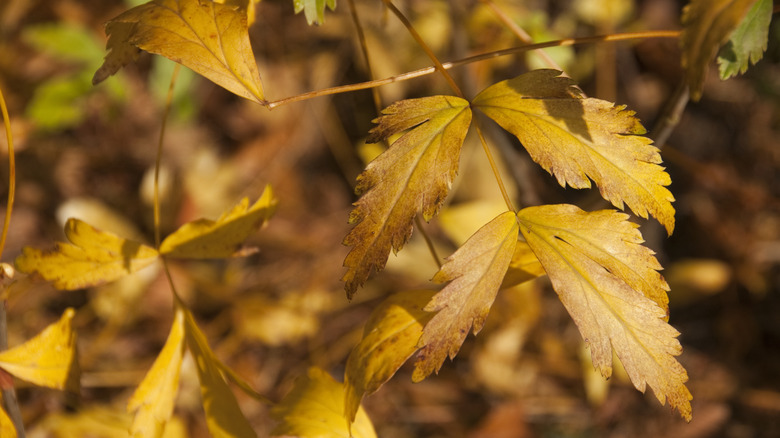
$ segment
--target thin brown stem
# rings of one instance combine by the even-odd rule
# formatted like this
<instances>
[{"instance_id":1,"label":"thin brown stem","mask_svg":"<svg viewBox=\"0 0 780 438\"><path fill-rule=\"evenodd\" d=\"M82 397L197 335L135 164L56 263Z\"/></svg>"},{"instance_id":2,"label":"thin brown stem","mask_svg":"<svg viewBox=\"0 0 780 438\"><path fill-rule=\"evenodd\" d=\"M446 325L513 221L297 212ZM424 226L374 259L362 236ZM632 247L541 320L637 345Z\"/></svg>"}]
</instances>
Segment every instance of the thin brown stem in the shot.
<instances>
[{"instance_id":1,"label":"thin brown stem","mask_svg":"<svg viewBox=\"0 0 780 438\"><path fill-rule=\"evenodd\" d=\"M446 70L456 67L472 63L525 52L531 50L535 50L552 47L581 45L605 42L613 42L637 39L660 38L679 38L681 31L673 30L661 30L659 31L651 31L624 33L577 38L572 38L525 45L475 55L454 61L442 63L442 68ZM303 101L322 96L344 93L373 88L393 83L412 79L428 75L437 71L437 67L432 66L421 69L381 79L313 91L269 102L268 107L272 109L279 106L295 102Z\"/></svg>"},{"instance_id":2,"label":"thin brown stem","mask_svg":"<svg viewBox=\"0 0 780 438\"><path fill-rule=\"evenodd\" d=\"M497 165L483 134L481 127L478 120L476 120L475 127L485 153L487 157L492 171L498 184L500 191L509 211L517 212L507 191Z\"/></svg>"},{"instance_id":3,"label":"thin brown stem","mask_svg":"<svg viewBox=\"0 0 780 438\"><path fill-rule=\"evenodd\" d=\"M355 26L361 49L366 65L366 70L369 78L374 79L374 74L372 69L366 40L362 25L353 0L348 0L348 2L352 20ZM381 98L377 87L371 89L375 107L376 113L380 115L382 107Z\"/></svg>"},{"instance_id":4,"label":"thin brown stem","mask_svg":"<svg viewBox=\"0 0 780 438\"><path fill-rule=\"evenodd\" d=\"M168 119L172 103L175 85L180 69L180 64L176 63L172 75L169 87L162 119L160 133L158 141L158 147L155 164L153 191L153 215L155 239L156 248L159 249L161 242L160 208L159 189L159 180L162 157L164 138Z\"/></svg>"},{"instance_id":5,"label":"thin brown stem","mask_svg":"<svg viewBox=\"0 0 780 438\"><path fill-rule=\"evenodd\" d=\"M421 47L432 61L437 70L441 73L454 93L459 97L464 98L464 96L452 77L446 70L442 64L414 28L410 21L404 16L402 12L394 6L391 0L382 0L385 5L404 25L420 47Z\"/></svg>"},{"instance_id":6,"label":"thin brown stem","mask_svg":"<svg viewBox=\"0 0 780 438\"><path fill-rule=\"evenodd\" d=\"M655 146L660 149L664 147L674 129L680 121L683 112L689 100L689 88L685 81L681 81L671 97L670 97L661 114L658 118L655 126L650 134L650 138L654 140Z\"/></svg>"}]
</instances>

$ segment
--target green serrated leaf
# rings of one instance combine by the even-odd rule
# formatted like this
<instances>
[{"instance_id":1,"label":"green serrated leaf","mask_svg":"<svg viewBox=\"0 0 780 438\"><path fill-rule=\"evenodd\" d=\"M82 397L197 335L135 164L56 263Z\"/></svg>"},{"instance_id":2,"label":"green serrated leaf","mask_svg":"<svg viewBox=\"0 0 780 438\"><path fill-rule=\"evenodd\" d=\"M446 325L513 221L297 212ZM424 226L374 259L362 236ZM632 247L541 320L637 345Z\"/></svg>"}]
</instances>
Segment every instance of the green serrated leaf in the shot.
<instances>
[{"instance_id":1,"label":"green serrated leaf","mask_svg":"<svg viewBox=\"0 0 780 438\"><path fill-rule=\"evenodd\" d=\"M324 23L324 16L325 8L328 7L331 11L335 10L336 4L336 0L293 0L294 8L296 14L303 11L309 25L314 24L320 25Z\"/></svg>"},{"instance_id":2,"label":"green serrated leaf","mask_svg":"<svg viewBox=\"0 0 780 438\"><path fill-rule=\"evenodd\" d=\"M767 47L769 28L772 16L773 2L769 0L758 0L750 9L740 24L731 35L730 39L721 49L718 55L718 59L720 78L724 80L745 72L751 64L756 64L762 57Z\"/></svg>"}]
</instances>

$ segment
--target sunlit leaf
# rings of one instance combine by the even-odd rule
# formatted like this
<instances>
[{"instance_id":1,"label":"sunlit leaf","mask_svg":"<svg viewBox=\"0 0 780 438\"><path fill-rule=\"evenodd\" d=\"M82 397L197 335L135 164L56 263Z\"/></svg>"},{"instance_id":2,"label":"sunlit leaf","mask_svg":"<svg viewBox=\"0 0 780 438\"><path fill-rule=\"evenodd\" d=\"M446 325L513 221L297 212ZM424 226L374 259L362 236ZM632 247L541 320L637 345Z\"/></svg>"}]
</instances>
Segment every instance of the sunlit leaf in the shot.
<instances>
[{"instance_id":1,"label":"sunlit leaf","mask_svg":"<svg viewBox=\"0 0 780 438\"><path fill-rule=\"evenodd\" d=\"M201 219L185 224L165 239L160 246L160 253L168 256L180 258L225 258L233 256L246 239L260 226L268 220L275 210L277 202L269 185L258 200L250 208L248 199L245 198L231 210L225 213L216 221Z\"/></svg>"},{"instance_id":2,"label":"sunlit leaf","mask_svg":"<svg viewBox=\"0 0 780 438\"><path fill-rule=\"evenodd\" d=\"M303 11L309 25L315 23L319 25L324 23L324 16L326 5L331 11L335 10L336 4L336 0L293 0L294 10L296 14Z\"/></svg>"},{"instance_id":3,"label":"sunlit leaf","mask_svg":"<svg viewBox=\"0 0 780 438\"><path fill-rule=\"evenodd\" d=\"M424 98L400 101L385 109L375 128L371 132L367 142L381 141L393 134L411 129L391 145L389 149L372 161L358 178L357 193L362 196L356 203L349 220L355 226L342 243L353 247L343 263L349 269L343 278L348 297L352 297L359 286L363 284L372 272L383 269L391 249L399 251L411 236L414 217L421 210L426 221L434 216L446 197L458 169L460 151L471 120L471 112L467 101L453 96L433 96Z\"/></svg>"},{"instance_id":4,"label":"sunlit leaf","mask_svg":"<svg viewBox=\"0 0 780 438\"><path fill-rule=\"evenodd\" d=\"M76 353L76 335L71 326L71 322L75 313L74 309L68 308L63 314L59 321L50 325L35 337L16 347L0 352L0 367L14 376L37 385L56 389L67 390L73 392L79 392L79 371Z\"/></svg>"},{"instance_id":5,"label":"sunlit leaf","mask_svg":"<svg viewBox=\"0 0 780 438\"><path fill-rule=\"evenodd\" d=\"M324 371L315 367L308 369L307 375L299 378L290 393L286 395L282 401L272 409L272 416L280 423L271 431L271 436L277 436L307 438L372 438L376 436L372 423L362 408L358 410L355 421L351 428L351 434L344 413L344 385L336 381Z\"/></svg>"},{"instance_id":6,"label":"sunlit leaf","mask_svg":"<svg viewBox=\"0 0 780 438\"><path fill-rule=\"evenodd\" d=\"M219 366L218 361L211 350L205 336L198 327L192 315L188 310L181 308L180 311L184 313L185 331L186 340L197 367L200 382L202 402L205 411L207 426L212 437L219 438L231 438L256 437L255 433L241 411L234 395L228 386Z\"/></svg>"},{"instance_id":7,"label":"sunlit leaf","mask_svg":"<svg viewBox=\"0 0 780 438\"><path fill-rule=\"evenodd\" d=\"M661 160L659 150L651 144L652 140L640 135L646 132L632 111L606 101L590 98L582 98L571 79L559 76L560 72L552 70L537 70L490 86L476 97L473 104L520 140L534 161L556 177L560 185L578 188L589 188L593 179L603 197L622 210L624 202L639 216L646 218L649 213L661 222L670 234L674 227L674 209L670 203L675 199L664 186L671 184L670 177L659 164Z\"/></svg>"},{"instance_id":8,"label":"sunlit leaf","mask_svg":"<svg viewBox=\"0 0 780 438\"><path fill-rule=\"evenodd\" d=\"M73 290L96 285L115 280L152 264L158 257L158 253L152 248L137 242L119 237L113 234L101 231L77 219L69 219L65 226L65 235L71 243L58 243L53 251L45 252L25 246L22 254L14 261L18 270L27 273L36 273L48 281L52 281L55 287L59 289Z\"/></svg>"},{"instance_id":9,"label":"sunlit leaf","mask_svg":"<svg viewBox=\"0 0 780 438\"><path fill-rule=\"evenodd\" d=\"M345 401L345 413L348 420L353 422L363 397L376 391L393 376L396 372L417 349L423 327L434 314L422 310L436 292L427 290L414 290L396 293L375 307L365 326L362 340L351 352L347 361L345 373L346 396Z\"/></svg>"},{"instance_id":10,"label":"sunlit leaf","mask_svg":"<svg viewBox=\"0 0 780 438\"><path fill-rule=\"evenodd\" d=\"M179 383L179 376L185 347L184 336L184 313L181 309L177 309L172 327L165 345L149 371L128 402L128 412L136 412L130 431L132 437L160 437L165 430L167 422L171 417Z\"/></svg>"},{"instance_id":11,"label":"sunlit leaf","mask_svg":"<svg viewBox=\"0 0 780 438\"><path fill-rule=\"evenodd\" d=\"M261 0L214 0L215 2L227 5L233 7L237 7L240 11L245 13L247 17L247 26L251 26L254 24L256 16L256 6Z\"/></svg>"},{"instance_id":12,"label":"sunlit leaf","mask_svg":"<svg viewBox=\"0 0 780 438\"><path fill-rule=\"evenodd\" d=\"M511 287L529 281L546 274L540 262L529 246L526 242L518 241L508 269L502 282L501 289Z\"/></svg>"},{"instance_id":13,"label":"sunlit leaf","mask_svg":"<svg viewBox=\"0 0 780 438\"><path fill-rule=\"evenodd\" d=\"M682 47L682 65L686 70L686 80L690 90L692 100L696 101L700 99L708 66L715 56L719 49L727 40L743 19L756 0L691 0L689 4L684 8L682 16L683 31L680 39Z\"/></svg>"},{"instance_id":14,"label":"sunlit leaf","mask_svg":"<svg viewBox=\"0 0 780 438\"><path fill-rule=\"evenodd\" d=\"M139 49L160 55L182 64L237 95L261 103L265 103L262 84L249 40L246 12L241 12L232 7L206 0L154 0L131 9L116 17L107 24L106 31L109 36L107 46L110 50L103 65L98 69L93 78L93 83L99 83L136 58Z\"/></svg>"},{"instance_id":15,"label":"sunlit leaf","mask_svg":"<svg viewBox=\"0 0 780 438\"><path fill-rule=\"evenodd\" d=\"M498 216L481 228L451 256L433 278L437 283L450 282L446 287L436 294L423 310L438 313L426 324L419 344L422 348L418 353L412 378L416 381L421 381L433 372L438 372L447 356L454 358L457 354L469 331L473 327L473 333L477 334L483 326L513 256L518 239L518 224L514 213L507 211Z\"/></svg>"},{"instance_id":16,"label":"sunlit leaf","mask_svg":"<svg viewBox=\"0 0 780 438\"><path fill-rule=\"evenodd\" d=\"M683 350L677 338L680 333L667 323L666 296L667 284L658 272L661 267L649 249L641 245L644 241L635 224L627 221L627 215L608 210L589 213L571 205L548 205L526 208L519 212L520 230L544 267L557 294L577 325L585 341L589 345L594 364L606 378L612 374L612 348L623 365L635 387L644 393L648 384L662 404L668 399L671 406L679 410L684 419L691 419L690 393L684 384L688 379L686 371L675 358Z\"/></svg>"},{"instance_id":17,"label":"sunlit leaf","mask_svg":"<svg viewBox=\"0 0 780 438\"><path fill-rule=\"evenodd\" d=\"M769 30L773 9L773 0L758 0L750 9L745 17L734 31L726 45L721 48L717 58L719 66L720 78L724 80L741 73L745 72L750 64L756 64L762 57L767 47Z\"/></svg>"},{"instance_id":18,"label":"sunlit leaf","mask_svg":"<svg viewBox=\"0 0 780 438\"><path fill-rule=\"evenodd\" d=\"M13 438L17 438L17 431L11 419L3 408L4 407L0 406L0 436L4 437Z\"/></svg>"}]
</instances>

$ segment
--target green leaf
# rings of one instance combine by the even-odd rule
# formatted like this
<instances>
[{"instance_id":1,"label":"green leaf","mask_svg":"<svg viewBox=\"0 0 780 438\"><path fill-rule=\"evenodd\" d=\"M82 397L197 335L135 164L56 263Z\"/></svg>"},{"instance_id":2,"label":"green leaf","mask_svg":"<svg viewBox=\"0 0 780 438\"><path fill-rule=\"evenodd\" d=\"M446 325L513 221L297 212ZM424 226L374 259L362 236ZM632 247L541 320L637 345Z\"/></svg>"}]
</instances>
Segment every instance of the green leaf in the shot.
<instances>
[{"instance_id":1,"label":"green leaf","mask_svg":"<svg viewBox=\"0 0 780 438\"><path fill-rule=\"evenodd\" d=\"M602 197L622 210L624 203L638 216L645 218L650 214L666 227L669 234L674 230L673 196L665 187L672 181L661 165L660 151L652 145L652 140L641 135L646 132L632 111L603 100L582 97L572 81L554 70L537 70L493 85L482 91L472 103L504 128L516 136L530 154L532 159L557 178L562 187L568 185L574 188L590 188L592 179L597 185Z\"/></svg>"},{"instance_id":2,"label":"green leaf","mask_svg":"<svg viewBox=\"0 0 780 438\"><path fill-rule=\"evenodd\" d=\"M278 436L304 438L375 438L376 434L370 420L362 408L358 410L355 422L350 430L344 414L344 385L336 381L324 371L315 367L308 369L307 375L299 378L290 393L286 395L282 401L272 409L272 416L280 423L271 431L271 436Z\"/></svg>"},{"instance_id":3,"label":"green leaf","mask_svg":"<svg viewBox=\"0 0 780 438\"><path fill-rule=\"evenodd\" d=\"M672 407L678 409L686 421L691 419L691 395L685 385L688 378L686 371L675 358L683 350L677 338L679 333L667 323L666 292L669 287L658 272L661 267L649 249L641 245L643 241L636 224L627 221L627 215L609 210L588 213L572 205L547 205L523 209L518 214L520 230L546 271L557 294L577 325L585 341L590 348L594 366L607 378L612 374L612 348L620 360L636 388L643 392L649 384L662 405L668 399Z\"/></svg>"},{"instance_id":4,"label":"green leaf","mask_svg":"<svg viewBox=\"0 0 780 438\"><path fill-rule=\"evenodd\" d=\"M239 204L216 220L201 219L185 224L165 239L160 246L160 253L170 257L206 259L215 258L225 258L233 256L244 242L254 231L268 220L275 211L277 202L269 185L260 197L250 208L248 199L244 198Z\"/></svg>"},{"instance_id":5,"label":"green leaf","mask_svg":"<svg viewBox=\"0 0 780 438\"><path fill-rule=\"evenodd\" d=\"M76 352L76 335L71 326L71 322L75 313L74 309L68 308L63 314L59 321L50 325L35 337L16 347L0 352L0 367L16 377L37 385L57 389L65 389L72 392L79 392L79 370Z\"/></svg>"},{"instance_id":6,"label":"green leaf","mask_svg":"<svg viewBox=\"0 0 780 438\"><path fill-rule=\"evenodd\" d=\"M324 15L326 6L332 11L334 11L336 6L336 0L293 0L294 10L296 14L302 11L304 12L306 19L309 25L315 23L319 25L324 24Z\"/></svg>"},{"instance_id":7,"label":"green leaf","mask_svg":"<svg viewBox=\"0 0 780 438\"><path fill-rule=\"evenodd\" d=\"M370 164L359 177L356 191L361 197L356 203L349 220L355 226L342 242L352 247L343 264L349 269L342 279L349 298L353 296L359 286L363 284L372 272L384 269L390 250L399 251L411 236L414 217L420 210L427 221L435 215L445 199L458 169L460 151L471 121L469 103L463 99L450 96L433 96L397 102L384 110L377 127L371 130L367 143L381 141L396 133L410 129Z\"/></svg>"},{"instance_id":8,"label":"green leaf","mask_svg":"<svg viewBox=\"0 0 780 438\"><path fill-rule=\"evenodd\" d=\"M22 254L14 261L18 270L29 274L36 273L52 283L57 289L73 290L97 285L117 279L148 266L156 261L159 255L153 248L131 240L121 238L113 234L101 231L80 220L71 218L65 225L65 235L71 243L58 243L53 251L46 253L30 247L25 247Z\"/></svg>"},{"instance_id":9,"label":"green leaf","mask_svg":"<svg viewBox=\"0 0 780 438\"><path fill-rule=\"evenodd\" d=\"M738 27L734 31L726 45L722 47L717 58L719 66L720 79L724 80L745 72L750 64L756 64L762 57L767 47L769 28L772 16L773 4L772 0L758 0L751 8Z\"/></svg>"},{"instance_id":10,"label":"green leaf","mask_svg":"<svg viewBox=\"0 0 780 438\"><path fill-rule=\"evenodd\" d=\"M433 297L423 310L431 312L438 312L425 326L419 345L421 349L418 353L412 378L416 382L421 381L433 372L438 372L447 356L451 359L456 356L470 329L476 334L481 330L512 259L518 239L518 224L514 212L506 211L481 228L454 253L434 276L433 282L451 282Z\"/></svg>"},{"instance_id":11,"label":"green leaf","mask_svg":"<svg viewBox=\"0 0 780 438\"><path fill-rule=\"evenodd\" d=\"M346 366L345 375L346 396L345 401L345 414L350 423L354 422L362 398L375 392L394 375L397 371L418 348L417 344L422 334L423 326L433 317L433 313L422 310L436 292L428 290L411 290L397 293L386 299L375 308L365 325L362 339L349 355Z\"/></svg>"}]
</instances>

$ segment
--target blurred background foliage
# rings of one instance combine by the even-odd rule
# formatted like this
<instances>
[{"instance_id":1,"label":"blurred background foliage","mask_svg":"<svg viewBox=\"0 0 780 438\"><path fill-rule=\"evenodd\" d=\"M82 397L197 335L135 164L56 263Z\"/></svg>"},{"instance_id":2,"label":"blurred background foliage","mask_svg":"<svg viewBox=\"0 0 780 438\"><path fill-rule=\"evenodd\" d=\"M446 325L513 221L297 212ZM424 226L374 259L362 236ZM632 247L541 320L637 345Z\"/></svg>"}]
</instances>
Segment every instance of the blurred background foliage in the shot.
<instances>
[{"instance_id":1,"label":"blurred background foliage","mask_svg":"<svg viewBox=\"0 0 780 438\"><path fill-rule=\"evenodd\" d=\"M412 385L408 366L364 404L381 437L780 437L780 39L780 26L774 24L765 58L743 76L721 83L713 63L701 102L690 104L663 152L676 200L678 228L669 239L655 221L641 221L643 234L663 265L670 285L671 324L680 330L694 407L694 421L688 425L648 395L637 393L619 372L609 383L595 375L578 332L545 279L501 291L484 331L468 339L457 359L423 383ZM360 338L362 326L372 307L390 292L426 286L436 267L419 235L348 303L340 279L355 178L376 148L362 142L376 115L370 91L342 94L283 106L270 112L182 69L175 90L162 167L163 236L188 219L216 216L243 196L258 197L266 183L273 185L281 204L274 219L249 242L261 251L247 258L216 262L178 262L171 267L179 291L197 315L217 355L271 400L279 400L310 365L319 365L341 380L346 356ZM9 262L27 245L46 248L61 239L64 219L76 216L104 229L148 242L152 240L151 175L172 62L146 55L100 86L92 87L90 77L104 56L104 23L137 2L86 0L7 0L0 4L0 85L7 97L18 151L18 192L6 254ZM31 337L69 306L75 307L83 374L81 396L23 387L18 391L30 436L124 436L129 419L123 406L164 343L172 315L168 284L153 268L111 285L77 292L59 292L40 282L22 278L13 286L9 303L10 346ZM257 4L257 19L250 32L268 98L276 99L311 90L368 80L346 1L325 13L323 25L310 27L289 0L267 0ZM628 105L650 130L681 78L676 40L647 40L628 43L549 49L547 55L581 85L586 94ZM535 41L646 29L678 29L682 0L495 0L494 5ZM518 38L485 1L397 1L442 61L518 45ZM475 138L465 144L456 190L440 218L425 226L441 256L449 255L464 238L501 209L501 197ZM501 168L521 206L569 201L590 210L606 207L596 192L564 190L526 156L514 139L492 131L490 140L502 157ZM379 1L357 0L355 5L363 23L375 76L384 77L428 66L430 61ZM455 78L469 97L490 84L550 63L532 52L523 56L503 57L454 69ZM174 424L169 425L167 436L206 436L194 366L185 364ZM448 91L445 82L435 75L379 88L382 103ZM261 437L272 429L268 407L237 393L242 407ZM0 169L0 188L7 192L7 166Z\"/></svg>"}]
</instances>

